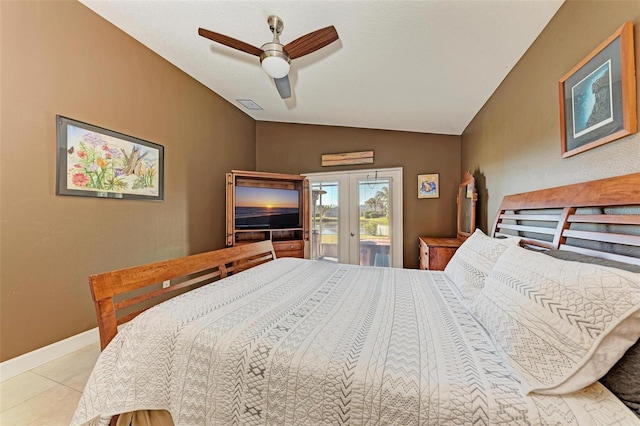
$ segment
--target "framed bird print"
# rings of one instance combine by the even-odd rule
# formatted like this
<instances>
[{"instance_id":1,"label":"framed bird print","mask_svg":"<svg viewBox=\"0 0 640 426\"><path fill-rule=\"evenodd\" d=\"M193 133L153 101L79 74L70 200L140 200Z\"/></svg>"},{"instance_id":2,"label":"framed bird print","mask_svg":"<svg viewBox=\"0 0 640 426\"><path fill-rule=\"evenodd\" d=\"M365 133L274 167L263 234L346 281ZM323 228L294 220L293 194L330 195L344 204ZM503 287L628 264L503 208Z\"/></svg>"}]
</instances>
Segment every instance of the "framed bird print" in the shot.
<instances>
[{"instance_id":1,"label":"framed bird print","mask_svg":"<svg viewBox=\"0 0 640 426\"><path fill-rule=\"evenodd\" d=\"M58 115L56 119L57 125L57 167L56 194L92 197L163 201L164 147L154 143Z\"/></svg>"},{"instance_id":2,"label":"framed bird print","mask_svg":"<svg viewBox=\"0 0 640 426\"><path fill-rule=\"evenodd\" d=\"M559 80L561 143L562 158L566 158L637 132L636 89L636 78L634 53L633 22L627 22Z\"/></svg>"}]
</instances>

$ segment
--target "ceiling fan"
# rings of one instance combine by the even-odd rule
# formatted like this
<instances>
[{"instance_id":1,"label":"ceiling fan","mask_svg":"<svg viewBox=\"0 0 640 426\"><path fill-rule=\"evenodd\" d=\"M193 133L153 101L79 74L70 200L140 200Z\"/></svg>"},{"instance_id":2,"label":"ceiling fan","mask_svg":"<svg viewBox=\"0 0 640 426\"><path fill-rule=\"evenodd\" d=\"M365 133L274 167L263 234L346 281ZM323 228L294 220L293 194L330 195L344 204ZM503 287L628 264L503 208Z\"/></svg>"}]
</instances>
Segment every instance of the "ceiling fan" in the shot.
<instances>
[{"instance_id":1,"label":"ceiling fan","mask_svg":"<svg viewBox=\"0 0 640 426\"><path fill-rule=\"evenodd\" d=\"M265 43L259 48L253 46L246 43L218 33L201 28L197 31L199 35L227 46L259 57L262 68L269 76L273 78L281 98L285 99L291 97L291 89L288 76L291 60L304 56L322 48L339 39L336 29L332 26L317 30L302 36L283 46L279 41L279 37L284 27L282 19L272 14L267 20L270 30L273 34L273 41Z\"/></svg>"}]
</instances>

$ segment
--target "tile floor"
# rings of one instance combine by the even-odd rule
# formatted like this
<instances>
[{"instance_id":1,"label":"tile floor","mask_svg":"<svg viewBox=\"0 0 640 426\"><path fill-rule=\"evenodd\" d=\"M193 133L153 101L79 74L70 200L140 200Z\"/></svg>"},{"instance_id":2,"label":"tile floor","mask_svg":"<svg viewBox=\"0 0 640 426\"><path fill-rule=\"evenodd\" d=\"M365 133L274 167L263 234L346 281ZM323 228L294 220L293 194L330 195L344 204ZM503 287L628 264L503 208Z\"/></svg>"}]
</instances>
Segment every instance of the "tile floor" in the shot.
<instances>
[{"instance_id":1,"label":"tile floor","mask_svg":"<svg viewBox=\"0 0 640 426\"><path fill-rule=\"evenodd\" d=\"M87 380L100 352L98 343L71 353L0 383L0 426L48 426L69 425Z\"/></svg>"}]
</instances>

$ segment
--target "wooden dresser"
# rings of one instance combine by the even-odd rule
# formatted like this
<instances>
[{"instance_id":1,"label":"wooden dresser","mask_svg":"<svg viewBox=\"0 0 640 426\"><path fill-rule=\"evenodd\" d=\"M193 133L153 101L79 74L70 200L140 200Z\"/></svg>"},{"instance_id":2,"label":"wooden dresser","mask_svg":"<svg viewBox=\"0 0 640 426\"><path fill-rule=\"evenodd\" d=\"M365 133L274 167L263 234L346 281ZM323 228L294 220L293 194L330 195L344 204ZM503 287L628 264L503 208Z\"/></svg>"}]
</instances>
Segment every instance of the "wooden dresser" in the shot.
<instances>
[{"instance_id":1,"label":"wooden dresser","mask_svg":"<svg viewBox=\"0 0 640 426\"><path fill-rule=\"evenodd\" d=\"M457 201L457 236L448 238L436 237L419 237L420 262L419 267L424 270L444 270L450 260L461 245L475 230L475 213L477 197L477 192L475 186L475 180L471 173L466 171L458 188Z\"/></svg>"},{"instance_id":2,"label":"wooden dresser","mask_svg":"<svg viewBox=\"0 0 640 426\"><path fill-rule=\"evenodd\" d=\"M464 241L457 238L445 238L419 237L420 253L420 269L425 270L443 270L456 251Z\"/></svg>"}]
</instances>

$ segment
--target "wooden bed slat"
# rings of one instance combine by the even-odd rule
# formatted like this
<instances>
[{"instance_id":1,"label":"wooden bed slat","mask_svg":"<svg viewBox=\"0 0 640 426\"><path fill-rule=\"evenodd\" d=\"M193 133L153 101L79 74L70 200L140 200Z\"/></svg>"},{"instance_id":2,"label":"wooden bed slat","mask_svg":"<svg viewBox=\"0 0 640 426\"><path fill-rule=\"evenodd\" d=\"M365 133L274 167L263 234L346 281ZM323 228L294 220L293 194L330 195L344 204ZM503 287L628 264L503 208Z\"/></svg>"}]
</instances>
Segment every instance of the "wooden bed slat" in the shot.
<instances>
[{"instance_id":1,"label":"wooden bed slat","mask_svg":"<svg viewBox=\"0 0 640 426\"><path fill-rule=\"evenodd\" d=\"M568 221L572 223L586 223L609 224L617 224L640 225L640 216L628 215L619 215L604 214L600 215L573 215L569 216Z\"/></svg>"},{"instance_id":2,"label":"wooden bed slat","mask_svg":"<svg viewBox=\"0 0 640 426\"><path fill-rule=\"evenodd\" d=\"M522 238L521 241L521 245L525 246L529 245L549 249L551 249L556 248L555 247L552 242L541 240L529 238Z\"/></svg>"},{"instance_id":3,"label":"wooden bed slat","mask_svg":"<svg viewBox=\"0 0 640 426\"><path fill-rule=\"evenodd\" d=\"M640 236L632 235L619 234L599 232L575 230L568 229L563 232L563 236L567 238L575 238L600 242L607 242L617 244L631 245L640 247Z\"/></svg>"},{"instance_id":4,"label":"wooden bed slat","mask_svg":"<svg viewBox=\"0 0 640 426\"><path fill-rule=\"evenodd\" d=\"M528 232L540 234L553 235L556 233L556 228L537 227L531 226L520 225L506 224L502 223L497 226L501 229L506 229L515 230L523 232Z\"/></svg>"},{"instance_id":5,"label":"wooden bed slat","mask_svg":"<svg viewBox=\"0 0 640 426\"><path fill-rule=\"evenodd\" d=\"M563 234L564 231L570 227L570 223L566 221L570 215L574 214L576 209L573 207L565 207L561 214L561 219L558 223L556 228L556 232L553 239L553 246L556 247L565 242L566 240Z\"/></svg>"},{"instance_id":6,"label":"wooden bed slat","mask_svg":"<svg viewBox=\"0 0 640 426\"><path fill-rule=\"evenodd\" d=\"M219 269L218 271L185 281L185 282L175 284L165 288L159 289L153 292L148 293L135 297L118 302L115 303L115 309L118 310L126 308L163 295L171 293L177 290L204 283L205 281L217 278L224 277L223 273Z\"/></svg>"},{"instance_id":7,"label":"wooden bed slat","mask_svg":"<svg viewBox=\"0 0 640 426\"><path fill-rule=\"evenodd\" d=\"M578 253L602 258L636 265L640 265L640 258L638 258L622 255L589 249L574 246L566 245L561 245L559 249Z\"/></svg>"},{"instance_id":8,"label":"wooden bed slat","mask_svg":"<svg viewBox=\"0 0 640 426\"><path fill-rule=\"evenodd\" d=\"M521 220L540 221L557 222L561 219L559 214L555 215L545 214L501 214L500 218L504 220Z\"/></svg>"}]
</instances>

